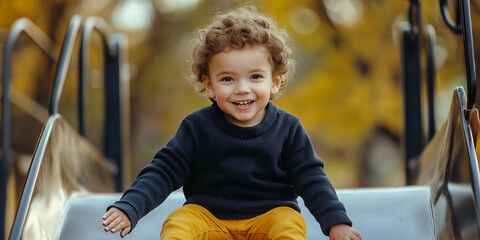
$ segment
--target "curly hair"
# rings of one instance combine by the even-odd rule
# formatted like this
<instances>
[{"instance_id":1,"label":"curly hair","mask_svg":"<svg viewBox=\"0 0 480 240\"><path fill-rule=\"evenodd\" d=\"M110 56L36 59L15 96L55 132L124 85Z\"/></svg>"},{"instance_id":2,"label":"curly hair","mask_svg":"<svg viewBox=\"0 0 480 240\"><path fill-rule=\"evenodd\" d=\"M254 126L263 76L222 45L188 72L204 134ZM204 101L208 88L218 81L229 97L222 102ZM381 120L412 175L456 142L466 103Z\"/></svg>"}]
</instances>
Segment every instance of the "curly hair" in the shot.
<instances>
[{"instance_id":1,"label":"curly hair","mask_svg":"<svg viewBox=\"0 0 480 240\"><path fill-rule=\"evenodd\" d=\"M286 31L278 27L276 21L272 18L258 12L254 5L243 6L224 14L220 14L216 16L211 24L205 28L196 30L196 35L192 40L192 49L191 70L189 79L199 93L206 92L202 80L202 75L208 75L208 63L212 56L218 53L234 48L240 49L248 45L263 45L270 52L271 58L273 73L281 74L282 78L279 93L284 89L295 68L293 58L292 50L288 45L289 37Z\"/></svg>"}]
</instances>

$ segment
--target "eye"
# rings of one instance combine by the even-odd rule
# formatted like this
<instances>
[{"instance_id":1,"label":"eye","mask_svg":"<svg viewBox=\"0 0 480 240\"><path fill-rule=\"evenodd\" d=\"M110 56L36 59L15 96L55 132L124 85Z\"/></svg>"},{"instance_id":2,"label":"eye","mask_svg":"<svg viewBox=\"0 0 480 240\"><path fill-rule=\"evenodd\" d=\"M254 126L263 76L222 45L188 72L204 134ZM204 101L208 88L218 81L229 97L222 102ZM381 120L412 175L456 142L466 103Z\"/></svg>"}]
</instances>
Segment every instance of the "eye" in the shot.
<instances>
[{"instance_id":1,"label":"eye","mask_svg":"<svg viewBox=\"0 0 480 240\"><path fill-rule=\"evenodd\" d=\"M224 82L229 82L233 81L233 78L231 77L225 77L221 78L221 81Z\"/></svg>"},{"instance_id":2,"label":"eye","mask_svg":"<svg viewBox=\"0 0 480 240\"><path fill-rule=\"evenodd\" d=\"M263 78L261 75L257 74L254 74L250 77L253 79L258 79Z\"/></svg>"}]
</instances>

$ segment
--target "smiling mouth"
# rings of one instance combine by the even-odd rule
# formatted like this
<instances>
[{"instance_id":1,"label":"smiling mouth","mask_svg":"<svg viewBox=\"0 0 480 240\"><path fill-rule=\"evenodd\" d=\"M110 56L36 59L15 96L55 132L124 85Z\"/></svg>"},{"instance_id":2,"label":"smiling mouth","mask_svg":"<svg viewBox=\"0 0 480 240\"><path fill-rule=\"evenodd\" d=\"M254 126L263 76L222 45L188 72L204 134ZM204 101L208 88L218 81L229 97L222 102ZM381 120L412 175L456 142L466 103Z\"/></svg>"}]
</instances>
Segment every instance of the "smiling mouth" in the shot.
<instances>
[{"instance_id":1,"label":"smiling mouth","mask_svg":"<svg viewBox=\"0 0 480 240\"><path fill-rule=\"evenodd\" d=\"M247 106L251 104L252 103L254 102L252 101L239 101L237 102L233 102L235 105L240 106Z\"/></svg>"}]
</instances>

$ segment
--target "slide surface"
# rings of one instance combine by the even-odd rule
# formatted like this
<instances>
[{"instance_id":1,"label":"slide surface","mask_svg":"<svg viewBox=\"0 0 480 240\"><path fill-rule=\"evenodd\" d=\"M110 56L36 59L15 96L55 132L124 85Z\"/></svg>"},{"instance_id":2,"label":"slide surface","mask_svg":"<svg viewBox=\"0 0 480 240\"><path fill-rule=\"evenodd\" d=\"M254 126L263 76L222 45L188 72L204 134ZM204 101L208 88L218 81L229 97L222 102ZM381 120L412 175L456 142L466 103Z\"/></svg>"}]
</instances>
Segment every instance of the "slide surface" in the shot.
<instances>
[{"instance_id":1,"label":"slide surface","mask_svg":"<svg viewBox=\"0 0 480 240\"><path fill-rule=\"evenodd\" d=\"M429 240L434 239L434 230L431 207L430 191L428 187L404 187L400 188L386 188L355 190L338 190L339 197L345 204L348 212L354 223L354 227L360 231L364 239L389 239L393 240L416 239ZM102 216L108 206L120 198L121 194L95 194L74 197L67 206L59 235L59 239L81 240L86 239L121 239L118 232L114 234L103 231ZM182 191L176 191L169 196L165 202L141 219L134 230L125 239L159 239L162 225L169 213L181 206L185 200ZM303 204L300 197L299 202L302 207L302 214L305 218L307 223L307 239L328 239L321 231L319 225Z\"/></svg>"}]
</instances>

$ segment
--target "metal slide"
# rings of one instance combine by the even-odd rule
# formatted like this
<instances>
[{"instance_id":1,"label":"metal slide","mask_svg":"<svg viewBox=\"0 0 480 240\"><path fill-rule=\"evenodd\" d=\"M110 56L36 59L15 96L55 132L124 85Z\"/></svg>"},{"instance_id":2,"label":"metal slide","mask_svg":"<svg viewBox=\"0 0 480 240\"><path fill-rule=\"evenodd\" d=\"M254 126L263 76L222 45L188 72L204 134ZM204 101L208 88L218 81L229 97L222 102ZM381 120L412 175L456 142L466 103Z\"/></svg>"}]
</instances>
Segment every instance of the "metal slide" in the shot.
<instances>
[{"instance_id":1,"label":"metal slide","mask_svg":"<svg viewBox=\"0 0 480 240\"><path fill-rule=\"evenodd\" d=\"M364 239L480 239L479 215L480 189L479 171L474 138L477 133L472 131L471 122L468 117L472 110L473 102L467 100L467 95L462 87L457 87L454 91L448 118L440 130L435 133L425 148L413 147L414 151L410 152L418 167L417 172L412 172L409 185L404 187L380 188L342 189L337 190L340 200L344 203L356 229L360 231ZM63 84L66 69L68 65L73 42L80 26L80 17L73 17L59 58L50 110L50 116L45 124L38 142L18 208L14 224L10 232L9 239L120 239L119 235L105 232L101 223L106 207L121 197L120 193L114 193L118 186L118 174L113 166L121 166L121 154L96 150L82 135L82 131L75 130L58 112L58 102ZM184 201L183 194L178 191L171 194L165 202L141 219L136 228L124 239L158 239L163 222L170 212L182 205ZM308 239L328 239L321 231L318 224L299 199L303 214L307 222ZM122 107L118 97L113 96L118 100L110 105L118 107L116 119L122 119ZM119 124L110 134L121 140L121 129ZM106 51L113 56L120 54L108 46ZM114 72L119 69L118 60L113 60L117 65L105 73ZM473 87L468 89L469 99L475 99ZM91 22L88 29L103 28ZM109 149L123 149L120 142ZM414 58L418 52L408 48ZM111 78L119 82L121 77ZM473 80L468 86L475 85Z\"/></svg>"},{"instance_id":2,"label":"metal slide","mask_svg":"<svg viewBox=\"0 0 480 240\"><path fill-rule=\"evenodd\" d=\"M338 194L341 201L346 205L347 211L354 223L354 227L361 232L363 239L385 239L385 235L391 240L418 239L435 239L429 188L425 186L411 186L413 187L393 188L365 189L339 190ZM104 231L101 224L103 215L107 207L120 198L121 194L87 194L74 197L68 202L58 235L60 239L120 239L119 233L114 234ZM182 205L185 200L182 192L176 191L169 196L165 202L141 219L134 230L123 239L159 239L162 224L170 212ZM318 223L305 207L300 197L299 201L302 208L302 213L306 220L307 226L307 239L328 239L321 231Z\"/></svg>"}]
</instances>

